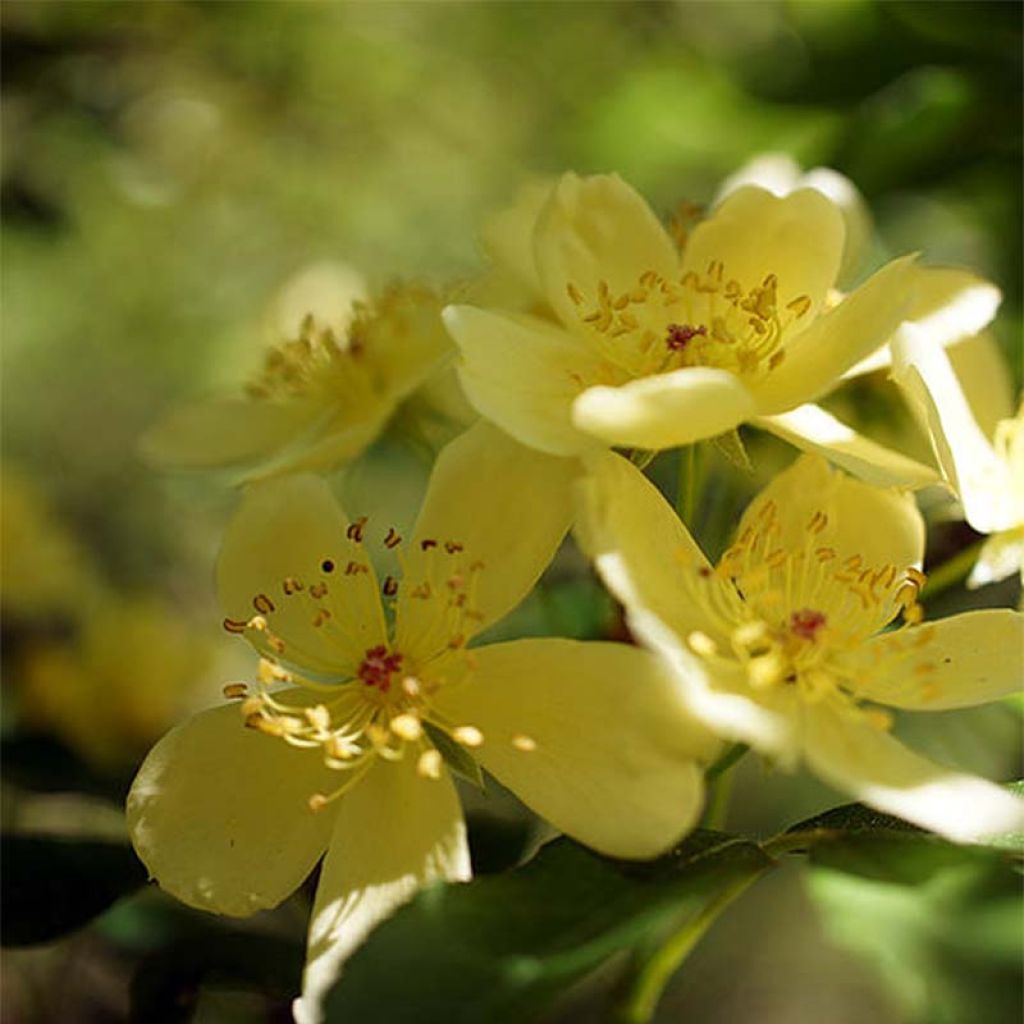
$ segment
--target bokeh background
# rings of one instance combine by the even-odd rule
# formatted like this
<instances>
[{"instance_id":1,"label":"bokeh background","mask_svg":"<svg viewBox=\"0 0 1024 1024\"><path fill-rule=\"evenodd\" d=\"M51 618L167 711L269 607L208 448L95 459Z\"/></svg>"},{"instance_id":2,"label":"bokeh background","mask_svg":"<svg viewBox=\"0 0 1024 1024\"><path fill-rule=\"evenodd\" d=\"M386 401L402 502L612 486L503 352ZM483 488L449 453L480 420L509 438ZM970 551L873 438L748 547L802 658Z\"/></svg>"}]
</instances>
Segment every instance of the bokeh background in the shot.
<instances>
[{"instance_id":1,"label":"bokeh background","mask_svg":"<svg viewBox=\"0 0 1024 1024\"><path fill-rule=\"evenodd\" d=\"M4 834L78 838L76 864L89 855L81 840L124 840L119 804L143 753L173 720L219 699L220 684L247 671L251 662L221 635L210 570L234 494L216 477L159 475L137 457L137 437L158 416L190 398L238 386L277 335L281 296L297 276L322 263L347 263L378 283L408 277L434 284L469 278L482 268L475 236L483 216L509 200L526 175L618 171L666 213L683 200L708 203L722 179L759 152L787 152L803 166L832 165L858 183L875 217L874 261L905 252L972 267L1000 285L1006 298L994 330L1020 388L1022 5L1010 2L771 2L542 3L4 2L2 23L3 633ZM1019 1020L1019 920L944 884L934 892L846 891L788 869L774 874L724 917L667 993L657 1021L955 1023ZM63 861L5 852L5 939L2 1014L6 1022L164 1020L286 1020L303 941L309 894L241 925L192 914L145 888L63 939L19 922L82 896ZM1020 711L1007 705L942 717L914 738L937 757L1003 779L1019 774ZM609 636L616 616L570 553L511 630ZM835 802L835 795L806 780L768 776L753 760L743 765L730 825L766 833ZM498 797L477 809L475 851L481 871L515 861L525 825L520 809ZM923 453L879 379L844 390L837 407L878 436ZM757 484L722 467L705 526L719 535ZM611 983L599 976L552 1012L551 1021L600 1019ZM969 530L937 526L939 555L969 541ZM973 600L1009 604L1017 595L1004 589ZM377 453L386 478L395 447ZM111 865L139 883L129 860Z\"/></svg>"}]
</instances>

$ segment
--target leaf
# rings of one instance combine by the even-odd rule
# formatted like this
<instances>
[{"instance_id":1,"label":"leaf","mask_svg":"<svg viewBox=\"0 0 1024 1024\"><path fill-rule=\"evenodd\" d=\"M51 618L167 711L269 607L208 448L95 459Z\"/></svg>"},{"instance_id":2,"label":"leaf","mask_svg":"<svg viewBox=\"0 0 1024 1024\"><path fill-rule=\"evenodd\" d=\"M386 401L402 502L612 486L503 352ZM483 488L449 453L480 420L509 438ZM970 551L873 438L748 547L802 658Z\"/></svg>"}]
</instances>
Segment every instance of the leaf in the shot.
<instances>
[{"instance_id":1,"label":"leaf","mask_svg":"<svg viewBox=\"0 0 1024 1024\"><path fill-rule=\"evenodd\" d=\"M423 727L430 740L441 755L447 766L457 775L482 791L485 791L485 783L481 768L468 750L454 740L443 730L424 720Z\"/></svg>"},{"instance_id":2,"label":"leaf","mask_svg":"<svg viewBox=\"0 0 1024 1024\"><path fill-rule=\"evenodd\" d=\"M990 1024L1022 1018L1020 963L1024 954L1020 924L1020 880L1009 854L980 846L960 846L924 833L886 830L851 832L814 845L810 850L810 889L826 928L836 941L875 966L901 1008L900 1019L910 1024Z\"/></svg>"},{"instance_id":3,"label":"leaf","mask_svg":"<svg viewBox=\"0 0 1024 1024\"><path fill-rule=\"evenodd\" d=\"M695 914L719 891L740 879L752 877L771 866L771 860L754 844L700 831L672 854L648 864L606 860L563 838L548 845L527 866L509 874L481 878L464 885L431 887L382 925L346 965L344 975L327 998L327 1021L373 1020L377 1024L456 1024L480 1021L520 1023L552 997L620 951L629 950L686 913Z\"/></svg>"},{"instance_id":4,"label":"leaf","mask_svg":"<svg viewBox=\"0 0 1024 1024\"><path fill-rule=\"evenodd\" d=\"M2 864L2 898L3 946L18 946L52 941L86 924L120 898L134 891L147 881L146 871L129 846L112 842L7 834L0 841Z\"/></svg>"}]
</instances>

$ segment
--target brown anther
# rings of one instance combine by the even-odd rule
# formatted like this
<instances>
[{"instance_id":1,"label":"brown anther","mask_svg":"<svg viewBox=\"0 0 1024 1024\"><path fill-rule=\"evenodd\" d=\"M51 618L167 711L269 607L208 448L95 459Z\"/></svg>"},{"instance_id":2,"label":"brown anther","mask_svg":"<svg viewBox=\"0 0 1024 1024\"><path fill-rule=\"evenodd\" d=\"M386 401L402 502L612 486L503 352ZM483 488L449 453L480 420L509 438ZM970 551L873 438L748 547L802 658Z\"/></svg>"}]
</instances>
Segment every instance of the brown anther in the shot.
<instances>
[{"instance_id":1,"label":"brown anther","mask_svg":"<svg viewBox=\"0 0 1024 1024\"><path fill-rule=\"evenodd\" d=\"M238 699L246 697L248 690L247 684L240 682L224 684L222 691L223 695L226 699Z\"/></svg>"},{"instance_id":2,"label":"brown anther","mask_svg":"<svg viewBox=\"0 0 1024 1024\"><path fill-rule=\"evenodd\" d=\"M703 324L695 326L687 324L669 323L666 329L666 346L673 351L683 351L693 338L707 335L707 327Z\"/></svg>"},{"instance_id":3,"label":"brown anther","mask_svg":"<svg viewBox=\"0 0 1024 1024\"><path fill-rule=\"evenodd\" d=\"M298 580L293 577L286 577L282 583L282 588L285 595L290 596L304 589L304 585Z\"/></svg>"},{"instance_id":4,"label":"brown anther","mask_svg":"<svg viewBox=\"0 0 1024 1024\"><path fill-rule=\"evenodd\" d=\"M461 543L449 540L445 542L444 546L445 550L448 554L453 554L461 552L465 549Z\"/></svg>"},{"instance_id":5,"label":"brown anther","mask_svg":"<svg viewBox=\"0 0 1024 1024\"><path fill-rule=\"evenodd\" d=\"M229 618L225 618L222 623L223 629L230 633L239 634L243 634L248 626L248 621L233 620Z\"/></svg>"},{"instance_id":6,"label":"brown anther","mask_svg":"<svg viewBox=\"0 0 1024 1024\"><path fill-rule=\"evenodd\" d=\"M475 572L482 571L485 567L484 561L477 560L470 564L469 569L470 572Z\"/></svg>"},{"instance_id":7,"label":"brown anther","mask_svg":"<svg viewBox=\"0 0 1024 1024\"><path fill-rule=\"evenodd\" d=\"M465 586L465 579L460 573L454 573L446 582L446 584L449 589L455 591L462 590Z\"/></svg>"},{"instance_id":8,"label":"brown anther","mask_svg":"<svg viewBox=\"0 0 1024 1024\"><path fill-rule=\"evenodd\" d=\"M261 614L266 615L271 613L275 610L275 606L269 597L262 593L255 596L252 603L256 611Z\"/></svg>"},{"instance_id":9,"label":"brown anther","mask_svg":"<svg viewBox=\"0 0 1024 1024\"><path fill-rule=\"evenodd\" d=\"M418 585L411 591L411 597L419 599L427 599L431 597L432 591L429 582L425 582Z\"/></svg>"},{"instance_id":10,"label":"brown anther","mask_svg":"<svg viewBox=\"0 0 1024 1024\"><path fill-rule=\"evenodd\" d=\"M782 364L786 356L786 353L784 349L779 349L769 358L768 365L769 370L773 370Z\"/></svg>"},{"instance_id":11,"label":"brown anther","mask_svg":"<svg viewBox=\"0 0 1024 1024\"><path fill-rule=\"evenodd\" d=\"M437 547L438 541L431 539L423 539L420 543L421 550L426 551Z\"/></svg>"},{"instance_id":12,"label":"brown anther","mask_svg":"<svg viewBox=\"0 0 1024 1024\"><path fill-rule=\"evenodd\" d=\"M908 567L905 571L908 579L920 589L925 585L927 577L923 572L914 567Z\"/></svg>"},{"instance_id":13,"label":"brown anther","mask_svg":"<svg viewBox=\"0 0 1024 1024\"><path fill-rule=\"evenodd\" d=\"M806 295L801 295L789 302L786 308L795 313L797 319L803 316L811 309L811 299Z\"/></svg>"},{"instance_id":14,"label":"brown anther","mask_svg":"<svg viewBox=\"0 0 1024 1024\"><path fill-rule=\"evenodd\" d=\"M312 621L312 625L316 628L320 628L331 618L331 614L329 610L325 608L320 608Z\"/></svg>"},{"instance_id":15,"label":"brown anther","mask_svg":"<svg viewBox=\"0 0 1024 1024\"><path fill-rule=\"evenodd\" d=\"M354 561L350 561L347 565L345 571L345 575L355 575L368 572L368 566L362 563L358 563Z\"/></svg>"},{"instance_id":16,"label":"brown anther","mask_svg":"<svg viewBox=\"0 0 1024 1024\"><path fill-rule=\"evenodd\" d=\"M316 584L311 585L309 589L310 596L316 600L320 600L328 594L328 586L324 581Z\"/></svg>"},{"instance_id":17,"label":"brown anther","mask_svg":"<svg viewBox=\"0 0 1024 1024\"><path fill-rule=\"evenodd\" d=\"M267 640L268 645L278 654L284 654L286 647L285 642L275 635L269 633Z\"/></svg>"},{"instance_id":18,"label":"brown anther","mask_svg":"<svg viewBox=\"0 0 1024 1024\"><path fill-rule=\"evenodd\" d=\"M385 548L393 549L401 543L402 538L400 534L396 531L394 527L390 527L384 541Z\"/></svg>"},{"instance_id":19,"label":"brown anther","mask_svg":"<svg viewBox=\"0 0 1024 1024\"><path fill-rule=\"evenodd\" d=\"M357 543L362 542L364 529L367 521L367 516L362 516L349 525L346 531L346 535L348 539Z\"/></svg>"},{"instance_id":20,"label":"brown anther","mask_svg":"<svg viewBox=\"0 0 1024 1024\"><path fill-rule=\"evenodd\" d=\"M464 646L466 642L466 638L461 634L456 634L450 638L447 645L451 649L458 649Z\"/></svg>"},{"instance_id":21,"label":"brown anther","mask_svg":"<svg viewBox=\"0 0 1024 1024\"><path fill-rule=\"evenodd\" d=\"M569 282L566 287L569 298L575 305L579 305L583 300L583 296L576 285L571 282Z\"/></svg>"},{"instance_id":22,"label":"brown anther","mask_svg":"<svg viewBox=\"0 0 1024 1024\"><path fill-rule=\"evenodd\" d=\"M382 592L385 597L393 597L397 595L399 587L398 581L394 577L389 575L386 578L382 587Z\"/></svg>"},{"instance_id":23,"label":"brown anther","mask_svg":"<svg viewBox=\"0 0 1024 1024\"><path fill-rule=\"evenodd\" d=\"M263 720L261 715L257 713L244 716L244 727L255 730L260 729Z\"/></svg>"}]
</instances>

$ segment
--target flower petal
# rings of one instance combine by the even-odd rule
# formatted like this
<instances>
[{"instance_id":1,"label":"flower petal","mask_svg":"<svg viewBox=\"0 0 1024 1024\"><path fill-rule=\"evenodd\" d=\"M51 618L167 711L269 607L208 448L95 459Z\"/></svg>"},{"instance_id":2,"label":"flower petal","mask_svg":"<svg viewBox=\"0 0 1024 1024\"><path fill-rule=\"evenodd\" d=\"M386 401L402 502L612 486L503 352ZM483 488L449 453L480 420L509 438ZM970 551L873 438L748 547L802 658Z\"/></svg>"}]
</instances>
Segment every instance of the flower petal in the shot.
<instances>
[{"instance_id":1,"label":"flower petal","mask_svg":"<svg viewBox=\"0 0 1024 1024\"><path fill-rule=\"evenodd\" d=\"M975 530L988 534L1016 525L1008 469L977 425L945 352L932 344L916 325L905 324L893 341L894 375L916 413L925 422L939 465L963 504L966 519Z\"/></svg>"},{"instance_id":2,"label":"flower petal","mask_svg":"<svg viewBox=\"0 0 1024 1024\"><path fill-rule=\"evenodd\" d=\"M302 400L284 403L234 398L222 398L203 401L175 410L160 420L144 434L139 444L142 456L157 467L177 469L202 469L234 465L262 458L302 436L311 428L320 411L316 404Z\"/></svg>"},{"instance_id":3,"label":"flower petal","mask_svg":"<svg viewBox=\"0 0 1024 1024\"><path fill-rule=\"evenodd\" d=\"M396 630L397 644L401 651L427 658L447 646L454 617L447 604L453 580L460 579L474 615L457 625L464 641L508 613L524 598L551 561L570 524L572 513L572 484L579 470L577 460L549 456L520 445L491 424L481 421L448 445L437 459L407 555L398 597ZM428 584L431 598L418 597L416 588ZM445 603L439 616L437 607L440 600Z\"/></svg>"},{"instance_id":4,"label":"flower petal","mask_svg":"<svg viewBox=\"0 0 1024 1024\"><path fill-rule=\"evenodd\" d=\"M782 412L815 399L835 386L850 367L872 353L890 339L905 317L912 301L915 276L914 255L891 261L842 301L785 344L786 359L753 388L761 413L768 414Z\"/></svg>"},{"instance_id":5,"label":"flower petal","mask_svg":"<svg viewBox=\"0 0 1024 1024\"><path fill-rule=\"evenodd\" d=\"M664 277L676 277L679 260L673 243L644 199L617 175L597 175L583 178L569 172L558 181L540 215L534 236L534 252L540 279L549 303L567 327L579 325L579 310L568 293L570 283L590 298L596 297L600 281L605 281L614 295L634 289L641 275L650 270Z\"/></svg>"},{"instance_id":6,"label":"flower petal","mask_svg":"<svg viewBox=\"0 0 1024 1024\"><path fill-rule=\"evenodd\" d=\"M137 854L161 887L192 907L241 917L278 904L300 885L325 849L333 823L331 813L314 814L307 805L310 795L333 787L335 773L325 767L317 751L298 750L279 740L245 728L237 703L202 712L170 731L149 753L137 775L127 800L128 825Z\"/></svg>"},{"instance_id":7,"label":"flower petal","mask_svg":"<svg viewBox=\"0 0 1024 1024\"><path fill-rule=\"evenodd\" d=\"M987 609L967 612L874 638L843 661L858 670L856 696L901 708L935 711L984 704L1019 691L1024 680L1024 614L1007 609Z\"/></svg>"},{"instance_id":8,"label":"flower petal","mask_svg":"<svg viewBox=\"0 0 1024 1024\"><path fill-rule=\"evenodd\" d=\"M918 326L931 344L945 347L959 344L986 327L994 317L1002 298L1001 293L997 287L972 273L958 268L917 267L914 278L914 298L906 318ZM860 361L843 375L848 378L890 366L892 361L889 346L884 346Z\"/></svg>"},{"instance_id":9,"label":"flower petal","mask_svg":"<svg viewBox=\"0 0 1024 1024\"><path fill-rule=\"evenodd\" d=\"M829 547L835 551L837 564L855 555L861 556L863 567L878 568L891 563L899 570L912 565L919 566L923 558L925 535L923 520L911 496L891 488L875 487L854 479L832 468L817 455L804 455L770 482L746 509L737 530L737 537L757 523L769 501L777 507L778 532L771 539L776 546L792 551L802 550L810 543L815 548ZM814 535L808 534L808 527L817 512L824 512L828 518L824 528Z\"/></svg>"},{"instance_id":10,"label":"flower petal","mask_svg":"<svg viewBox=\"0 0 1024 1024\"><path fill-rule=\"evenodd\" d=\"M998 341L990 331L983 331L946 351L952 368L979 428L986 438L994 438L1000 421L1014 417L1017 408L1014 379Z\"/></svg>"},{"instance_id":11,"label":"flower petal","mask_svg":"<svg viewBox=\"0 0 1024 1024\"><path fill-rule=\"evenodd\" d=\"M571 455L596 446L594 441L572 427L571 406L577 395L601 372L599 356L582 340L552 324L535 317L499 313L466 306L449 306L445 311L445 322L463 356L458 367L465 394L477 409L523 443L555 455Z\"/></svg>"},{"instance_id":12,"label":"flower petal","mask_svg":"<svg viewBox=\"0 0 1024 1024\"><path fill-rule=\"evenodd\" d=\"M278 478L249 486L227 530L218 562L217 577L222 606L229 620L244 623L258 613L266 620L267 630L247 629L246 636L260 652L314 674L336 678L352 675L367 648L386 642L387 636L374 568L362 546L345 536L349 524L325 483L317 477L301 475ZM298 581L303 588L298 590L286 581ZM349 564L362 568L348 573Z\"/></svg>"},{"instance_id":13,"label":"flower petal","mask_svg":"<svg viewBox=\"0 0 1024 1024\"><path fill-rule=\"evenodd\" d=\"M859 434L817 405L806 404L788 412L756 419L753 424L789 442L804 451L819 454L865 482L879 486L896 486L916 489L939 481L936 470L882 446Z\"/></svg>"},{"instance_id":14,"label":"flower petal","mask_svg":"<svg viewBox=\"0 0 1024 1024\"><path fill-rule=\"evenodd\" d=\"M1019 573L1024 584L1024 529L1016 529L994 534L988 538L982 548L977 561L967 581L968 590L1003 580L1015 572Z\"/></svg>"},{"instance_id":15,"label":"flower petal","mask_svg":"<svg viewBox=\"0 0 1024 1024\"><path fill-rule=\"evenodd\" d=\"M909 750L893 737L843 709L824 704L805 705L805 755L810 766L824 781L870 805L957 841L968 842L1024 828L1024 802L998 786L982 779L946 769Z\"/></svg>"},{"instance_id":16,"label":"flower petal","mask_svg":"<svg viewBox=\"0 0 1024 1024\"><path fill-rule=\"evenodd\" d=\"M472 875L463 817L453 783L446 772L437 780L425 778L416 773L416 757L408 756L396 763L378 760L366 775L340 801L328 852L322 868L312 915L302 997L293 1005L296 1024L315 1024L324 1018L322 1002L346 960L365 939L370 931L425 884L434 880L465 881Z\"/></svg>"},{"instance_id":17,"label":"flower petal","mask_svg":"<svg viewBox=\"0 0 1024 1024\"><path fill-rule=\"evenodd\" d=\"M727 371L702 367L691 367L631 381L619 387L595 386L582 392L572 405L572 420L577 428L610 444L658 450L692 443L733 429L754 412L756 404L740 379Z\"/></svg>"},{"instance_id":18,"label":"flower petal","mask_svg":"<svg viewBox=\"0 0 1024 1024\"><path fill-rule=\"evenodd\" d=\"M687 243L683 257L683 271L704 275L713 261L724 263L724 278L737 280L744 291L760 285L768 275L775 274L778 281L778 304L780 309L801 296L806 296L810 303L805 317L807 322L816 317L839 270L845 231L842 215L836 205L815 189L803 188L780 198L756 186L744 186L729 194L707 219L697 226Z\"/></svg>"},{"instance_id":19,"label":"flower petal","mask_svg":"<svg viewBox=\"0 0 1024 1024\"><path fill-rule=\"evenodd\" d=\"M513 203L486 220L481 231L481 241L485 252L498 269L511 273L524 288L537 297L541 296L542 288L534 256L534 233L541 211L548 200L555 186L551 180L533 180L523 185Z\"/></svg>"},{"instance_id":20,"label":"flower petal","mask_svg":"<svg viewBox=\"0 0 1024 1024\"><path fill-rule=\"evenodd\" d=\"M706 557L667 501L643 473L618 454L607 452L586 460L586 475L577 485L577 508L576 535L583 550L592 558L605 585L629 610L640 606L654 613L683 639L695 630L715 632L714 621L702 603L692 598L692 582L701 571L710 569ZM716 576L700 580L703 587L722 585Z\"/></svg>"},{"instance_id":21,"label":"flower petal","mask_svg":"<svg viewBox=\"0 0 1024 1024\"><path fill-rule=\"evenodd\" d=\"M686 714L678 689L653 655L626 645L545 638L490 645L474 651L475 671L469 681L438 693L437 706L454 724L472 724L482 731L485 742L473 753L485 768L555 826L606 855L645 859L665 851L696 823L704 794L700 761L712 758L718 743Z\"/></svg>"}]
</instances>

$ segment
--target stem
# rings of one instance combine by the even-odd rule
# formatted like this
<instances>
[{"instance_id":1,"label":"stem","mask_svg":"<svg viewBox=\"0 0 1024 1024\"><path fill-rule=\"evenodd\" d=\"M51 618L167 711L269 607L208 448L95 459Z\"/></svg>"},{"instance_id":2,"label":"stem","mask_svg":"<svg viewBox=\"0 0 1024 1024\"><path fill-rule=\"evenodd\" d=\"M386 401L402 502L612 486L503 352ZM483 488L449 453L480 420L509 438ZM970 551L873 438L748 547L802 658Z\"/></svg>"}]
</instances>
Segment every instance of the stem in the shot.
<instances>
[{"instance_id":1,"label":"stem","mask_svg":"<svg viewBox=\"0 0 1024 1024\"><path fill-rule=\"evenodd\" d=\"M922 590L921 595L922 600L931 599L957 583L967 575L977 560L978 555L987 538L982 538L963 549L951 558L929 573L926 583Z\"/></svg>"},{"instance_id":2,"label":"stem","mask_svg":"<svg viewBox=\"0 0 1024 1024\"><path fill-rule=\"evenodd\" d=\"M745 743L737 742L728 748L707 770L705 776L706 782L712 782L720 775L730 770L749 750L749 746Z\"/></svg>"},{"instance_id":3,"label":"stem","mask_svg":"<svg viewBox=\"0 0 1024 1024\"><path fill-rule=\"evenodd\" d=\"M697 444L692 444L680 451L679 472L677 490L677 510L682 521L692 529L700 467L698 457Z\"/></svg>"},{"instance_id":4,"label":"stem","mask_svg":"<svg viewBox=\"0 0 1024 1024\"><path fill-rule=\"evenodd\" d=\"M737 881L722 891L698 914L664 943L643 967L622 1009L620 1018L623 1024L647 1024L651 1019L665 987L680 965L724 909L736 899L767 870L767 866L760 871Z\"/></svg>"}]
</instances>

